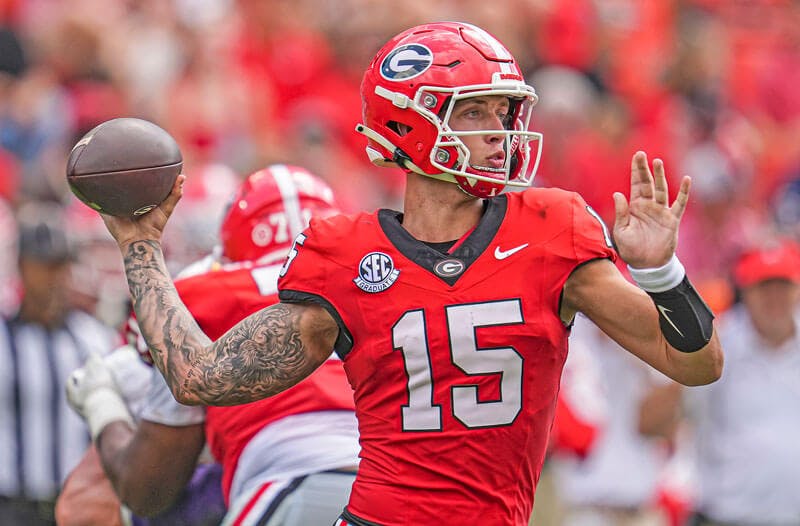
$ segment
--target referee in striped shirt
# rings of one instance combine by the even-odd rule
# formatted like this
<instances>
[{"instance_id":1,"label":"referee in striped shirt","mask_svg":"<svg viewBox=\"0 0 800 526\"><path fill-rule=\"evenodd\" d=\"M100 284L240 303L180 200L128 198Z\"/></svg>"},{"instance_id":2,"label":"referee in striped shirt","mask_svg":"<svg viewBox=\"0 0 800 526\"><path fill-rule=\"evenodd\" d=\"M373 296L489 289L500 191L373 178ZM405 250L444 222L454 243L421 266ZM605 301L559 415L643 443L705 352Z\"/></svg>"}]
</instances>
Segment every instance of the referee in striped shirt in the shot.
<instances>
[{"instance_id":1,"label":"referee in striped shirt","mask_svg":"<svg viewBox=\"0 0 800 526\"><path fill-rule=\"evenodd\" d=\"M18 312L9 318L0 319L0 523L4 526L27 526L54 525L54 500L67 473L76 465L89 443L89 435L84 423L68 406L65 399L65 382L70 372L82 364L89 352L106 353L117 345L119 338L115 332L87 313L69 307L69 284L72 253L60 217L47 208L21 208L19 215L19 269L23 295Z\"/></svg>"}]
</instances>

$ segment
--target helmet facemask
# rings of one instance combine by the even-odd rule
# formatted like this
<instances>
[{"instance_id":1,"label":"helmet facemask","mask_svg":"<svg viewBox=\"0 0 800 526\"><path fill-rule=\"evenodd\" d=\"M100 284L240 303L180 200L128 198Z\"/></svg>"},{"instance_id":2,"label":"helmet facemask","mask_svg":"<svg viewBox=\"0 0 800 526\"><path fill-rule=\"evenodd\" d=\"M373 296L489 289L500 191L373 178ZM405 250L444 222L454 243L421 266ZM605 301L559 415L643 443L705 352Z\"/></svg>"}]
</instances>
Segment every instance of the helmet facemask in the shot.
<instances>
[{"instance_id":1,"label":"helmet facemask","mask_svg":"<svg viewBox=\"0 0 800 526\"><path fill-rule=\"evenodd\" d=\"M437 137L430 154L431 165L454 178L456 183L468 194L480 197L490 197L498 194L508 187L526 188L531 185L537 169L542 145L540 133L527 131L531 116L531 110L537 99L531 88L523 85L519 88L499 89L494 86L484 86L453 89L439 113L440 117L433 123L437 130ZM459 101L482 96L506 96L510 102L509 111L502 129L476 130L454 130L450 124L453 111ZM502 166L486 166L472 160L472 153L462 137L489 136L502 136L505 155ZM430 88L422 88L420 97L425 97L424 90ZM535 151L535 157L530 154Z\"/></svg>"},{"instance_id":2,"label":"helmet facemask","mask_svg":"<svg viewBox=\"0 0 800 526\"><path fill-rule=\"evenodd\" d=\"M421 86L416 92L413 100L378 86L375 94L392 101L396 105L403 105L405 111L415 112L436 128L435 141L429 151L429 163L440 173L429 173L412 162L410 157L400 151L396 151L394 161L409 170L427 176L456 183L468 194L479 197L489 197L499 194L506 186L522 188L531 186L539 163L542 145L542 133L528 131L532 109L538 99L533 88L520 81L506 81L499 79L491 84L467 86L454 88ZM459 101L481 96L506 96L510 102L509 114L503 129L455 131L450 124L454 108ZM471 152L461 137L503 135L505 155L503 167L481 166L471 162ZM362 124L358 129L374 140L373 130L365 129ZM391 143L391 151L400 150L389 139L381 137L386 142Z\"/></svg>"}]
</instances>

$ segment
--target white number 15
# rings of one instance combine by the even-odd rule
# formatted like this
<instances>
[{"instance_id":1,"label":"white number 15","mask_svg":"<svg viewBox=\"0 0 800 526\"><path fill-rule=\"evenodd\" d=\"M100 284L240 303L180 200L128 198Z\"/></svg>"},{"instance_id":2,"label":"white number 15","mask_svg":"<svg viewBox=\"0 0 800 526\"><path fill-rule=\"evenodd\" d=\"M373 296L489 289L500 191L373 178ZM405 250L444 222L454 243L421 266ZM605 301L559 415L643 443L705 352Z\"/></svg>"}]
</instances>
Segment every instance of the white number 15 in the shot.
<instances>
[{"instance_id":1,"label":"white number 15","mask_svg":"<svg viewBox=\"0 0 800 526\"><path fill-rule=\"evenodd\" d=\"M446 310L451 360L466 376L500 374L500 400L479 401L478 385L459 385L450 387L454 417L468 428L480 428L507 425L514 421L521 410L523 358L513 347L478 348L476 338L476 329L484 327L495 327L524 323L519 299L494 302L448 306ZM402 425L404 431L436 431L442 429L441 405L433 403L433 384L435 377L432 370L427 334L427 325L424 313L422 309L405 312L392 328L393 347L402 352L407 376L408 404L402 407Z\"/></svg>"}]
</instances>

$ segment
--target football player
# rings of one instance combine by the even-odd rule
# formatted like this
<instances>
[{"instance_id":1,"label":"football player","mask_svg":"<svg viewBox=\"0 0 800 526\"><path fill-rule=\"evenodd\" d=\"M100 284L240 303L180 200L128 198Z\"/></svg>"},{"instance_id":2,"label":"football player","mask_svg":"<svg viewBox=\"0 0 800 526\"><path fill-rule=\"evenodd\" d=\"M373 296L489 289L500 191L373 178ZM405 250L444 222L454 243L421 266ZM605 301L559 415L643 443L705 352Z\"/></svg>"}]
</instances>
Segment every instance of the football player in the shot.
<instances>
[{"instance_id":1,"label":"football player","mask_svg":"<svg viewBox=\"0 0 800 526\"><path fill-rule=\"evenodd\" d=\"M346 503L358 463L358 439L352 394L339 358L334 355L300 384L272 398L241 406L205 408L182 406L175 401L161 375L153 370L153 384L136 427L118 397L118 389L100 360L72 375L69 391L70 403L86 418L107 474L122 501L138 514L151 516L175 501L192 473L206 439L214 458L222 464L222 492L229 507L229 524L300 525L332 523ZM208 337L219 338L238 321L252 313L277 302L277 281L282 262L295 236L303 230L312 216L325 217L338 211L330 187L306 170L295 166L275 165L250 175L240 187L225 216L220 230L222 261L205 260L206 272L195 266L188 276L175 281L181 298Z\"/></svg>"},{"instance_id":2,"label":"football player","mask_svg":"<svg viewBox=\"0 0 800 526\"><path fill-rule=\"evenodd\" d=\"M164 267L159 235L181 195L181 177L161 207L137 220L103 217L122 251L137 317L155 360L178 400L188 404L233 404L275 395L302 380L328 360L332 346L341 358L354 392L362 450L359 471L341 525L464 524L527 525L552 419L572 320L580 311L630 352L677 381L688 385L709 383L720 377L723 357L708 308L686 278L682 264L674 257L679 224L688 200L690 179L683 178L676 200L670 206L663 163L656 158L651 169L644 151L632 156L630 200L616 193L615 248L605 226L579 195L553 188L530 188L539 157L542 137L528 128L537 94L525 81L514 58L498 40L473 24L430 23L403 31L377 52L362 81L363 123L356 128L368 138L367 153L376 164L402 167L407 175L403 209L318 220L297 237L281 273L278 304L251 315L214 342L205 336L184 308ZM640 287L626 281L613 262L619 253ZM508 186L522 191L500 194Z\"/></svg>"}]
</instances>

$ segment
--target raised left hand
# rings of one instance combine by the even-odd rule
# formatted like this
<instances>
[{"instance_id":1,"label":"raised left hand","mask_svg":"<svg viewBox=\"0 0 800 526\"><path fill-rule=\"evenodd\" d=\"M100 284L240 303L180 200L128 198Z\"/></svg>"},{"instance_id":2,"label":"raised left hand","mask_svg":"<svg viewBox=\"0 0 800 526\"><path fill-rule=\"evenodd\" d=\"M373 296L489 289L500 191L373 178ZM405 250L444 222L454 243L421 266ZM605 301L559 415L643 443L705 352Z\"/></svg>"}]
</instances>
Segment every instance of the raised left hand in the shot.
<instances>
[{"instance_id":1,"label":"raised left hand","mask_svg":"<svg viewBox=\"0 0 800 526\"><path fill-rule=\"evenodd\" d=\"M662 266L668 262L676 250L679 225L688 201L691 179L687 176L683 177L677 197L670 207L668 200L668 188L663 163L660 159L654 159L652 174L645 153L639 150L633 156L631 166L631 182L630 201L627 201L624 195L618 192L614 194L615 210L616 214L613 235L620 257L633 268L653 268Z\"/></svg>"}]
</instances>

